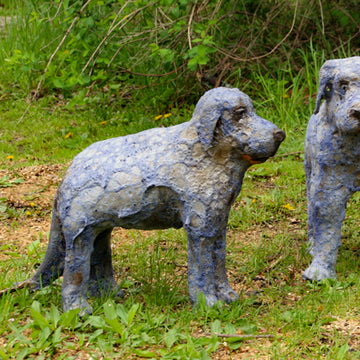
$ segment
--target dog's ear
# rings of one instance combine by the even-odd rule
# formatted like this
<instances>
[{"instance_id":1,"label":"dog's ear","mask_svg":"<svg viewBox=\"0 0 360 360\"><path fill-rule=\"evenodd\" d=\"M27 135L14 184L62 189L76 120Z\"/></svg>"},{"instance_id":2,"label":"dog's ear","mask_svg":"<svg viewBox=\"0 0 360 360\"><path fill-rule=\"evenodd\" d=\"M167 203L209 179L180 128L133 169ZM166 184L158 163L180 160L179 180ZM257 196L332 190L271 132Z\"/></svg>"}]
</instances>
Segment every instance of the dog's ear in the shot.
<instances>
[{"instance_id":1,"label":"dog's ear","mask_svg":"<svg viewBox=\"0 0 360 360\"><path fill-rule=\"evenodd\" d=\"M211 111L204 111L201 115L196 122L196 127L199 138L205 148L210 148L213 141L216 126L221 117L221 112L217 109L212 108Z\"/></svg>"},{"instance_id":2,"label":"dog's ear","mask_svg":"<svg viewBox=\"0 0 360 360\"><path fill-rule=\"evenodd\" d=\"M331 97L333 93L333 85L332 81L328 78L323 79L319 84L319 87L317 97L314 113L315 115L319 112L322 100L329 100Z\"/></svg>"},{"instance_id":3,"label":"dog's ear","mask_svg":"<svg viewBox=\"0 0 360 360\"><path fill-rule=\"evenodd\" d=\"M217 133L217 126L223 120L225 121L232 112L234 106L238 104L241 97L243 97L247 102L247 96L235 88L219 87L208 91L200 98L196 106L193 114L192 121L195 125L199 139L206 150L207 149L212 146L214 142L215 133Z\"/></svg>"},{"instance_id":4,"label":"dog's ear","mask_svg":"<svg viewBox=\"0 0 360 360\"><path fill-rule=\"evenodd\" d=\"M322 100L328 100L332 97L333 93L333 85L335 74L335 66L336 64L334 60L327 60L324 64L320 70L319 77L319 85L316 103L314 113L315 115L319 112Z\"/></svg>"},{"instance_id":5,"label":"dog's ear","mask_svg":"<svg viewBox=\"0 0 360 360\"><path fill-rule=\"evenodd\" d=\"M192 120L195 124L198 136L201 142L205 148L209 148L213 141L215 129L217 124L221 117L224 106L223 104L223 100L217 96L214 96L218 93L214 90L210 90L203 95L198 102L195 108L193 115Z\"/></svg>"}]
</instances>

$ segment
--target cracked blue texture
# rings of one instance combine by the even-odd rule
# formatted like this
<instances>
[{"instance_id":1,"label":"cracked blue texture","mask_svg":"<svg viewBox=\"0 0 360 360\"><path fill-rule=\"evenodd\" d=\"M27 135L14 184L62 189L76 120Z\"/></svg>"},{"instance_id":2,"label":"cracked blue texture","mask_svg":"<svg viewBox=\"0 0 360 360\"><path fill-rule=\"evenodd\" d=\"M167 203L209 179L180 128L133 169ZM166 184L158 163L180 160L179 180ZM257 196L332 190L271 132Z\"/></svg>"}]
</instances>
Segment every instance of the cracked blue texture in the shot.
<instances>
[{"instance_id":1,"label":"cracked blue texture","mask_svg":"<svg viewBox=\"0 0 360 360\"><path fill-rule=\"evenodd\" d=\"M311 253L313 257L312 263L305 271L303 275L304 279L317 280L337 277L335 268L338 250L341 243L341 229L345 214L347 202L353 193L359 190L360 182L360 169L359 165L360 147L360 57L353 57L349 58L329 60L324 63L319 73L319 86L315 111L308 124L305 141L305 167L308 203L308 234Z\"/></svg>"},{"instance_id":2,"label":"cracked blue texture","mask_svg":"<svg viewBox=\"0 0 360 360\"><path fill-rule=\"evenodd\" d=\"M114 227L145 229L177 228L184 227L187 233L188 245L188 288L191 302L195 302L200 293L204 294L209 306L219 300L230 302L236 300L238 296L230 286L225 269L226 241L226 229L230 208L240 191L244 174L248 167L255 163L259 163L274 155L285 136L284 132L270 122L256 115L250 98L237 89L217 88L204 93L196 106L192 119L188 122L167 128L155 128L135 134L111 139L95 143L76 156L66 172L55 197L48 249L43 262L30 281L34 289L47 285L57 277L64 275L62 295L64 309L82 308L90 313L91 309L86 299L89 293L94 295L113 289L119 290L113 276L110 244L111 232Z\"/></svg>"}]
</instances>

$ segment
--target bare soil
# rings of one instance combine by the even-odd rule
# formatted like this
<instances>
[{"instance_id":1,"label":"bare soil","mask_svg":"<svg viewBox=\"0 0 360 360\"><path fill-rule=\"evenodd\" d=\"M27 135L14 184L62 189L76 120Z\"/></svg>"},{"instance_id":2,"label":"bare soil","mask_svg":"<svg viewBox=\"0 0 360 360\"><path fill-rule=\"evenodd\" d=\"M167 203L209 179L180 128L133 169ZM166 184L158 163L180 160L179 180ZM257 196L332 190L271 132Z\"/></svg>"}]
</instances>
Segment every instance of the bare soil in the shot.
<instances>
[{"instance_id":1,"label":"bare soil","mask_svg":"<svg viewBox=\"0 0 360 360\"><path fill-rule=\"evenodd\" d=\"M11 261L14 257L27 256L30 244L36 240L40 240L41 246L46 248L48 240L53 199L57 188L68 164L57 165L39 165L12 170L0 170L0 261ZM272 339L260 339L245 341L243 346L236 351L230 351L225 338L223 343L216 352L212 354L212 359L271 359L266 353L266 349L271 347ZM335 331L339 332L343 337L348 339L349 348L359 348L360 321L350 316L346 319L338 319L323 327L324 344L327 342L328 335ZM248 230L246 234L233 231L228 231L228 240L235 240L236 247L245 242L256 242L265 233L270 237L280 229L274 228L270 226L259 226ZM250 286L238 281L230 269L228 273L232 285L237 292L244 294L255 293L261 290L264 285L265 278L257 277ZM115 232L113 247L118 247L122 244L133 242L135 237L129 235L129 231L118 228ZM286 228L299 236L303 231L295 219L291 219ZM298 297L293 294L289 294L283 302L292 303L299 301ZM275 267L281 259L269 259L268 268ZM294 265L294 280L301 278L301 272L296 270ZM139 233L145 237L154 232L144 231ZM266 323L259 331L267 334ZM280 328L278 333L273 335L282 337L282 332ZM281 281L281 273L278 280Z\"/></svg>"},{"instance_id":2,"label":"bare soil","mask_svg":"<svg viewBox=\"0 0 360 360\"><path fill-rule=\"evenodd\" d=\"M49 230L51 217L52 201L64 170L65 165L37 165L16 170L16 172L10 172L6 170L0 170L0 188L0 197L2 200L2 204L6 204L7 208L12 211L12 215L6 216L6 212L1 213L2 217L0 232L0 248L8 243L11 251L2 251L0 254L0 260L8 259L15 250L20 254L25 254L28 247L33 241L39 238L39 234L46 234ZM47 236L41 236L41 242L47 243ZM19 180L24 182L17 183Z\"/></svg>"},{"instance_id":3,"label":"bare soil","mask_svg":"<svg viewBox=\"0 0 360 360\"><path fill-rule=\"evenodd\" d=\"M48 236L50 229L51 216L53 201L57 188L65 171L68 164L56 164L54 165L39 165L17 169L16 171L0 170L0 250L0 260L7 260L13 257L15 253L19 255L26 255L30 244L38 239L45 248L48 241ZM114 238L126 242L130 239L125 229L116 229ZM7 207L7 211L1 212L1 203ZM151 232L147 231L143 231L142 236L148 236ZM11 215L6 215L11 210Z\"/></svg>"}]
</instances>

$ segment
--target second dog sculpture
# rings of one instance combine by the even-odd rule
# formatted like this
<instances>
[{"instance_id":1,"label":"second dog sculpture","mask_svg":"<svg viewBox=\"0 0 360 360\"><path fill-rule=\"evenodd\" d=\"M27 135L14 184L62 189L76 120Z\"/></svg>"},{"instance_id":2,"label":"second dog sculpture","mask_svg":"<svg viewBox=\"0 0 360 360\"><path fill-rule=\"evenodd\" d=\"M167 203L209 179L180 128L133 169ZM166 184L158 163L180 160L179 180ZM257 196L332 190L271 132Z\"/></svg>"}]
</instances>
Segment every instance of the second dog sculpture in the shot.
<instances>
[{"instance_id":1,"label":"second dog sculpture","mask_svg":"<svg viewBox=\"0 0 360 360\"><path fill-rule=\"evenodd\" d=\"M319 80L319 87L315 111L310 120L307 128L305 144L305 167L307 187L308 207L308 233L313 261L304 273L303 278L313 280L318 280L337 277L335 269L337 254L341 241L341 228L345 215L347 202L353 193L360 190L360 169L359 165L360 145L360 57L353 57L349 58L329 60L325 62L320 71Z\"/></svg>"}]
</instances>

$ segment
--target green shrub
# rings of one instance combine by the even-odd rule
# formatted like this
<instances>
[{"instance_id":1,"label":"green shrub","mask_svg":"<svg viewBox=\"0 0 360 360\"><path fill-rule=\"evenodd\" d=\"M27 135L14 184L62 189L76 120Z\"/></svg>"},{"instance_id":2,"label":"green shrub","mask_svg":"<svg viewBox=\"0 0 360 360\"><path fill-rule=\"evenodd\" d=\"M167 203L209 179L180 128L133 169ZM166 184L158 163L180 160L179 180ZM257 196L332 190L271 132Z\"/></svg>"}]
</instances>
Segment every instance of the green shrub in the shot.
<instances>
[{"instance_id":1,"label":"green shrub","mask_svg":"<svg viewBox=\"0 0 360 360\"><path fill-rule=\"evenodd\" d=\"M5 12L13 16L12 21L6 25L6 35L0 39L0 59L3 65L0 70L0 79L4 87L0 91L22 96L32 91L32 95L41 96L48 93L60 93L67 98L77 93L83 98L101 91L107 100L123 103L143 101L148 107L165 109L170 106L193 103L204 90L219 85L237 86L250 92L261 90L264 84L259 84L258 76L265 76L271 81L276 81L283 64L308 82L308 96L315 92L312 83L317 75L319 59L352 55L351 49L359 48L357 33L360 13L352 11L357 5L356 1L338 1L332 0L325 2L298 0L265 1L261 0L227 1L211 0L204 1L186 0L133 1L103 0L79 1L2 0ZM294 86L292 74L286 78L285 87L289 89Z\"/></svg>"}]
</instances>

